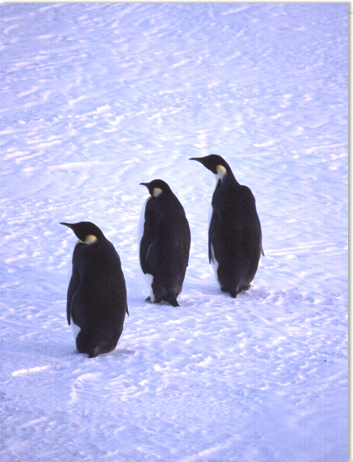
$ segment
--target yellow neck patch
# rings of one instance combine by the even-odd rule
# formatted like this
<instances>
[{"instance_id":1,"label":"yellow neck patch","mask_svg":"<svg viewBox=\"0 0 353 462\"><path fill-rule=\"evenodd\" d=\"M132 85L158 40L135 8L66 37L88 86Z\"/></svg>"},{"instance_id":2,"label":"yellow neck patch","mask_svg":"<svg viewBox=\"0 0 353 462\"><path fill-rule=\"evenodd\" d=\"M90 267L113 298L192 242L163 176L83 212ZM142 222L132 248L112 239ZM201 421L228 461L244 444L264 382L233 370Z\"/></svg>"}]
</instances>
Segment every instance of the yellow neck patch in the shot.
<instances>
[{"instance_id":1,"label":"yellow neck patch","mask_svg":"<svg viewBox=\"0 0 353 462\"><path fill-rule=\"evenodd\" d=\"M221 165L217 165L216 168L218 178L222 179L227 172L226 168Z\"/></svg>"},{"instance_id":2,"label":"yellow neck patch","mask_svg":"<svg viewBox=\"0 0 353 462\"><path fill-rule=\"evenodd\" d=\"M86 244L90 244L94 243L97 239L97 237L93 235L92 236L91 234L86 236L85 241Z\"/></svg>"},{"instance_id":3,"label":"yellow neck patch","mask_svg":"<svg viewBox=\"0 0 353 462\"><path fill-rule=\"evenodd\" d=\"M152 192L153 197L157 197L163 192L162 189L155 187Z\"/></svg>"}]
</instances>

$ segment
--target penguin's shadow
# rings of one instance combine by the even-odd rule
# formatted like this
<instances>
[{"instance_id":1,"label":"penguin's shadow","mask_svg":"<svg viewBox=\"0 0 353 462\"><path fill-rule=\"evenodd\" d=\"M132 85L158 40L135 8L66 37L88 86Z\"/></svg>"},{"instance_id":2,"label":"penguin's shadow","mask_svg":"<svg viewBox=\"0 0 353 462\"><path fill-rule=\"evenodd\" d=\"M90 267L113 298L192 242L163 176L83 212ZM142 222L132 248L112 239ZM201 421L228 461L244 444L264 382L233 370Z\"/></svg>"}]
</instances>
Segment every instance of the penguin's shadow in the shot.
<instances>
[{"instance_id":1,"label":"penguin's shadow","mask_svg":"<svg viewBox=\"0 0 353 462\"><path fill-rule=\"evenodd\" d=\"M194 295L198 294L206 296L217 296L221 294L224 294L221 290L217 285L207 284L194 283L192 282L187 282L184 286L183 291L181 294L182 296L184 292L184 296L187 297L190 292Z\"/></svg>"},{"instance_id":2,"label":"penguin's shadow","mask_svg":"<svg viewBox=\"0 0 353 462\"><path fill-rule=\"evenodd\" d=\"M183 303L183 299L184 299L184 304L191 300L195 301L195 296L196 298L209 297L224 297L225 300L230 301L235 301L241 299L264 299L264 294L260 287L253 286L246 290L242 291L234 298L228 293L221 290L217 285L212 285L202 284L191 282L186 283L183 291L181 294L181 306Z\"/></svg>"},{"instance_id":3,"label":"penguin's shadow","mask_svg":"<svg viewBox=\"0 0 353 462\"><path fill-rule=\"evenodd\" d=\"M129 356L135 354L135 351L129 350L125 348L120 349L118 344L116 348L116 349L110 352L105 353L98 355L97 356L93 358L89 358L87 354L85 353L81 353L74 349L71 351L71 355L77 357L81 357L89 359L90 361L99 358L115 356L120 356L124 357L125 356Z\"/></svg>"},{"instance_id":4,"label":"penguin's shadow","mask_svg":"<svg viewBox=\"0 0 353 462\"><path fill-rule=\"evenodd\" d=\"M135 354L135 351L130 350L126 349L119 349L119 345L111 354L119 356L122 355L131 355ZM108 352L107 354L109 354Z\"/></svg>"}]
</instances>

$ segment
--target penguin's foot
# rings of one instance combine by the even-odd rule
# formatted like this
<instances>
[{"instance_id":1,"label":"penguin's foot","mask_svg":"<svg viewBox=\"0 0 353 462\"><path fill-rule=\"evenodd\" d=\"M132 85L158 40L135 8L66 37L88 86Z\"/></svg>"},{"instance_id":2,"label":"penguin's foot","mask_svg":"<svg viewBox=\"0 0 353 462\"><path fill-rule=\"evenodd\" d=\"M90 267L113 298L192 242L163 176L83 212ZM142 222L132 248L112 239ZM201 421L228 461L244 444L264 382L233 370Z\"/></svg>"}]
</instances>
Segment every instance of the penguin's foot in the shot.
<instances>
[{"instance_id":1,"label":"penguin's foot","mask_svg":"<svg viewBox=\"0 0 353 462\"><path fill-rule=\"evenodd\" d=\"M231 296L234 298L241 292L247 290L251 287L251 282L250 284L242 286L238 289L234 288L229 291Z\"/></svg>"},{"instance_id":2,"label":"penguin's foot","mask_svg":"<svg viewBox=\"0 0 353 462\"><path fill-rule=\"evenodd\" d=\"M237 294L241 291L239 291L235 288L231 289L223 287L221 287L221 291L227 293L228 293L232 296L230 297L236 298Z\"/></svg>"},{"instance_id":3,"label":"penguin's foot","mask_svg":"<svg viewBox=\"0 0 353 462\"><path fill-rule=\"evenodd\" d=\"M233 289L225 287L221 287L221 291L225 293L229 293L233 298L235 298L239 291L238 292L236 288Z\"/></svg>"},{"instance_id":4,"label":"penguin's foot","mask_svg":"<svg viewBox=\"0 0 353 462\"><path fill-rule=\"evenodd\" d=\"M98 356L99 355L108 353L114 350L116 346L116 343L113 343L109 342L111 343L105 343L95 346L97 347L92 348L87 351L89 358L94 358Z\"/></svg>"},{"instance_id":5,"label":"penguin's foot","mask_svg":"<svg viewBox=\"0 0 353 462\"><path fill-rule=\"evenodd\" d=\"M99 355L100 354L95 351L91 351L93 352L90 352L88 356L89 358L93 358Z\"/></svg>"}]
</instances>

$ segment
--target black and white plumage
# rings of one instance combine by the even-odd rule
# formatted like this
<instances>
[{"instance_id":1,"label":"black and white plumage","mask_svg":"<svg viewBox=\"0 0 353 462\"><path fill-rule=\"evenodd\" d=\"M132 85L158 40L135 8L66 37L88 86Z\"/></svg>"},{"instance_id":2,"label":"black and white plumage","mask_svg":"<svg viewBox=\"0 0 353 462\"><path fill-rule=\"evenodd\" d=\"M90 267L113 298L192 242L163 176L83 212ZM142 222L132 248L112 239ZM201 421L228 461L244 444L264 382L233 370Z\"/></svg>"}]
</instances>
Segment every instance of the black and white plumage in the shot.
<instances>
[{"instance_id":1,"label":"black and white plumage","mask_svg":"<svg viewBox=\"0 0 353 462\"><path fill-rule=\"evenodd\" d=\"M230 293L233 298L240 292L249 288L256 274L263 251L262 246L262 234L260 222L256 208L255 199L251 191L247 186L241 185L236 180L230 167L220 155L211 154L211 155L199 158L190 158L201 163L216 176L216 186L212 200L212 208L209 219L208 247L209 253L209 260L213 267L222 291Z\"/></svg>"},{"instance_id":2,"label":"black and white plumage","mask_svg":"<svg viewBox=\"0 0 353 462\"><path fill-rule=\"evenodd\" d=\"M126 286L119 256L111 242L107 240L102 231L94 224L90 222L80 222L75 224L65 223L59 223L71 228L79 240L74 249L72 260L72 273L67 294L67 316L68 324L72 325L77 349L81 353L86 353L91 357L110 352L115 348L123 330L125 316L128 312Z\"/></svg>"},{"instance_id":3,"label":"black and white plumage","mask_svg":"<svg viewBox=\"0 0 353 462\"><path fill-rule=\"evenodd\" d=\"M148 279L148 283L151 289L151 295L146 300L153 302L165 301L174 306L179 306L177 298L181 291L188 263L191 237L189 225L183 207L166 182L157 179L147 183L140 184L146 186L150 194L142 209L139 227L139 254L141 269Z\"/></svg>"}]
</instances>

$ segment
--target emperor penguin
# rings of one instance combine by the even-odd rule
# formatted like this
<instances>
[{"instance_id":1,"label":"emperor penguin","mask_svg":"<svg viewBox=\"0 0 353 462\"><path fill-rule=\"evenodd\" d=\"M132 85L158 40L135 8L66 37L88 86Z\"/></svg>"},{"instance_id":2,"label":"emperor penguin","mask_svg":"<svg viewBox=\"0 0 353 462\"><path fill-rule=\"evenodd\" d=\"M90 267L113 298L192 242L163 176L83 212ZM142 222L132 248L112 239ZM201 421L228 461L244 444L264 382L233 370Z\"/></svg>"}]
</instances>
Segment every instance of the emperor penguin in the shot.
<instances>
[{"instance_id":1,"label":"emperor penguin","mask_svg":"<svg viewBox=\"0 0 353 462\"><path fill-rule=\"evenodd\" d=\"M67 293L67 324L72 325L77 349L81 353L87 353L91 358L103 353L107 353L114 350L123 330L125 315L128 311L126 286L119 256L113 245L96 225L90 222L68 223L61 224L70 227L79 240L74 248L72 260L72 273Z\"/></svg>"},{"instance_id":2,"label":"emperor penguin","mask_svg":"<svg viewBox=\"0 0 353 462\"><path fill-rule=\"evenodd\" d=\"M209 261L212 265L222 291L229 292L232 297L236 297L239 292L249 289L257 271L261 256L265 254L262 247L262 234L260 221L257 213L254 195L248 187L238 183L228 163L219 155L212 154L204 157L190 158L201 163L215 175L216 185L212 200L211 209L209 217L208 244Z\"/></svg>"},{"instance_id":3,"label":"emperor penguin","mask_svg":"<svg viewBox=\"0 0 353 462\"><path fill-rule=\"evenodd\" d=\"M139 183L146 186L150 194L142 208L139 226L139 258L142 271L147 277L151 295L146 300L154 303L165 301L174 306L180 306L176 299L181 292L186 270L188 265L191 237L189 224L183 207L166 182L158 178L148 183Z\"/></svg>"}]
</instances>

